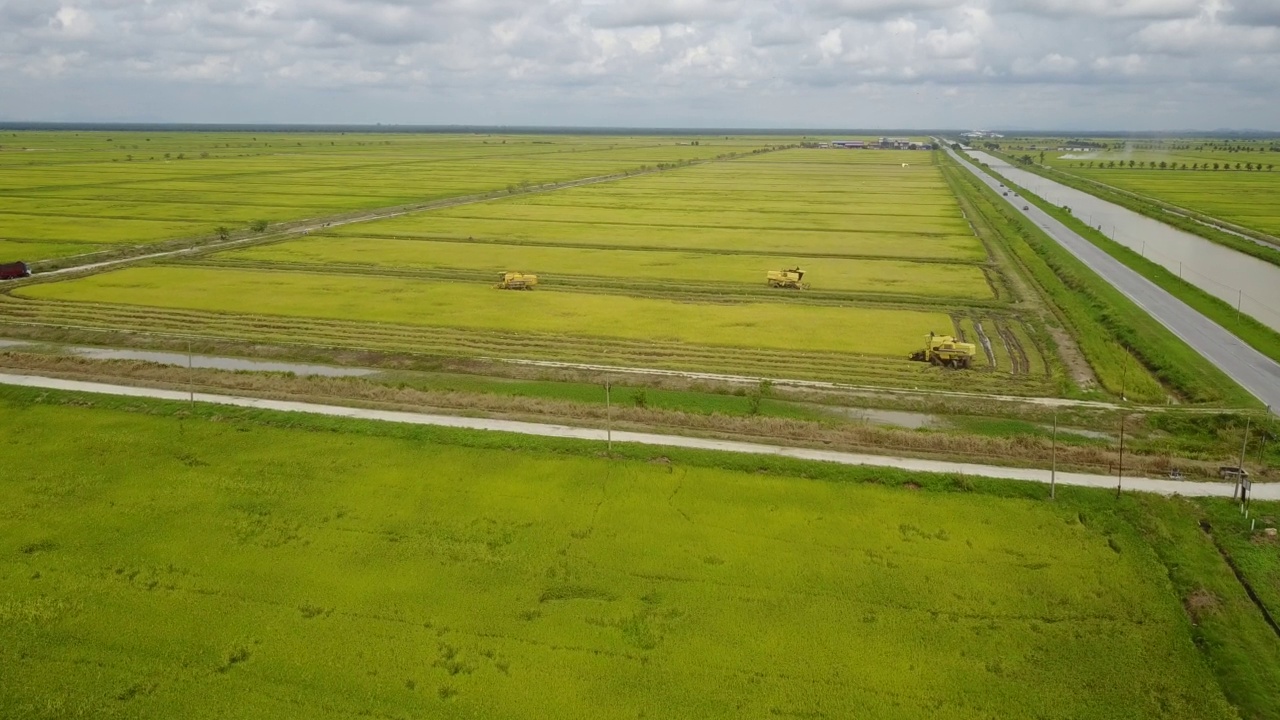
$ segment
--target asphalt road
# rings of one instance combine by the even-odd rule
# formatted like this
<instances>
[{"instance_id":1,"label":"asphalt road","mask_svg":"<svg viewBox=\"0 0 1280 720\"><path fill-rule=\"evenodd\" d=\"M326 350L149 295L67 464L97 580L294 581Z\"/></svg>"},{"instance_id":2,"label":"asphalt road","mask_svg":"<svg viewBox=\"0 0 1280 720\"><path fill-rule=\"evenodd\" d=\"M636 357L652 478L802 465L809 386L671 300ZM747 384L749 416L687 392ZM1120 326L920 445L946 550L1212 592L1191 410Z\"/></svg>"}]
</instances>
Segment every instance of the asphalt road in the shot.
<instances>
[{"instance_id":1,"label":"asphalt road","mask_svg":"<svg viewBox=\"0 0 1280 720\"><path fill-rule=\"evenodd\" d=\"M1254 396L1273 409L1280 409L1280 365L1251 347L1223 328L1126 266L1034 205L1019 199L1013 206L1016 211L1031 219L1051 237L1195 350L1214 364ZM964 167L998 193L1001 189L999 181L960 156L948 147L947 151Z\"/></svg>"},{"instance_id":2,"label":"asphalt road","mask_svg":"<svg viewBox=\"0 0 1280 720\"><path fill-rule=\"evenodd\" d=\"M602 442L609 439L610 433L603 429L503 420L370 409L204 393L197 393L20 375L0 374L0 384L123 396L183 401L377 421L440 426ZM617 431L611 433L613 442L787 457L844 464L1017 480L1048 484L1052 478L1049 470L1008 467L862 454L661 434ZM1122 483L1125 490L1167 495L1231 497L1235 488L1232 484L1217 482L1198 482L1132 477L1124 477ZM1058 472L1055 481L1061 485L1114 489L1118 483L1115 476ZM1279 485L1254 485L1253 498L1260 500L1280 500Z\"/></svg>"}]
</instances>

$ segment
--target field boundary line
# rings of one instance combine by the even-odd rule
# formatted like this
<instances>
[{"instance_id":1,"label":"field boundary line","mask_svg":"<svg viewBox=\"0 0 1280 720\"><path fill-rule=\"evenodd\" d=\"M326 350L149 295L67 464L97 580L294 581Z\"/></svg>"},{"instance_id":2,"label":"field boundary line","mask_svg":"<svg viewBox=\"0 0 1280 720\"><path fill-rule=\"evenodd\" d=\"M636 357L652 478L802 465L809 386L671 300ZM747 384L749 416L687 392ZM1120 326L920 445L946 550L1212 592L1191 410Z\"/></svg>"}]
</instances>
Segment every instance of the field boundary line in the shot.
<instances>
[{"instance_id":1,"label":"field boundary line","mask_svg":"<svg viewBox=\"0 0 1280 720\"><path fill-rule=\"evenodd\" d=\"M739 454L775 456L847 465L892 468L918 472L951 474L1049 484L1052 475L1049 470L1006 467L832 451L769 444L699 438L676 435L621 431L519 421L368 409L292 401L281 401L231 395L201 393L58 379L32 375L0 374L0 384L31 388L228 406L288 413L301 413L361 420L447 427L466 430L489 431L599 442L614 441L620 443L717 451ZM1179 481L1126 476L1122 485L1128 492L1146 492L1169 496L1230 497L1236 487L1231 483ZM1057 484L1079 487L1109 489L1116 485L1116 478L1109 475L1056 472ZM1258 485L1253 492L1258 500L1280 500L1280 485Z\"/></svg>"}]
</instances>

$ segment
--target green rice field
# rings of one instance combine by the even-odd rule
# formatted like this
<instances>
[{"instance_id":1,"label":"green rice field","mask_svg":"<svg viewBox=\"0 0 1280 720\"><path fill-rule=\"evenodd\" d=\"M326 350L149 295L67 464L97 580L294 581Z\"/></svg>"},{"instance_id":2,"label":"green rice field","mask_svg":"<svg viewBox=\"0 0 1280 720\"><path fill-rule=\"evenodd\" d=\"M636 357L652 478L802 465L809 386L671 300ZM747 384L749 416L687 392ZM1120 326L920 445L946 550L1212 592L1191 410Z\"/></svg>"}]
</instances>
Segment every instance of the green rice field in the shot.
<instances>
[{"instance_id":1,"label":"green rice field","mask_svg":"<svg viewBox=\"0 0 1280 720\"><path fill-rule=\"evenodd\" d=\"M685 464L449 444L425 429L405 435L282 427L244 417L191 417L47 404L24 390L0 390L0 439L6 458L0 502L0 710L14 718L225 718L476 717L635 718L920 717L1211 720L1238 717L1192 638L1192 627L1164 566L1140 534L1125 526L1097 527L1072 503L823 480Z\"/></svg>"},{"instance_id":2,"label":"green rice field","mask_svg":"<svg viewBox=\"0 0 1280 720\"><path fill-rule=\"evenodd\" d=\"M507 194L488 200L342 225L218 252L208 252L70 280L27 284L0 296L0 319L29 323L100 327L449 356L544 359L916 387L949 387L948 374L906 359L930 332L959 335L980 347L979 369L964 381L971 388L1035 394L1053 391L1052 367L1025 323L1037 321L1012 305L1004 273L975 234L929 152L787 150L760 153L548 192ZM590 139L592 150L575 150L574 139L523 143L529 163L544 162L550 174L584 159L672 152L681 157L741 146L647 138L649 149L610 147L623 139ZM536 272L541 284L534 292L514 293L494 289L501 272ZM442 155L490 152L494 146L477 137L433 140ZM766 272L799 266L806 271L803 291L769 288ZM414 166L432 172L430 186L454 187L450 160ZM364 175L352 179L356 196L365 191ZM288 188L302 195L316 190L305 184Z\"/></svg>"},{"instance_id":3,"label":"green rice field","mask_svg":"<svg viewBox=\"0 0 1280 720\"><path fill-rule=\"evenodd\" d=\"M28 132L0 138L0 256L35 261L171 239L212 235L220 225L239 230L257 219L274 223L611 174L644 167L754 150L769 143L759 139L708 140L695 145L684 139L667 137L529 136L417 134L299 134L99 132Z\"/></svg>"}]
</instances>

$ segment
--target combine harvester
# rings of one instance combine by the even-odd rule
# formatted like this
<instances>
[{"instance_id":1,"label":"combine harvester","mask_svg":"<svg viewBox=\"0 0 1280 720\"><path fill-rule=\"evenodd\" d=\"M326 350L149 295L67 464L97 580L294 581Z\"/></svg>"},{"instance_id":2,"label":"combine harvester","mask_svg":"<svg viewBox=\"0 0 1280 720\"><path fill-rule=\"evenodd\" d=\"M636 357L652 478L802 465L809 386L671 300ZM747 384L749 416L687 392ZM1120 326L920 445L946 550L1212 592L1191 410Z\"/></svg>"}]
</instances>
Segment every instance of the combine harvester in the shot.
<instances>
[{"instance_id":1,"label":"combine harvester","mask_svg":"<svg viewBox=\"0 0 1280 720\"><path fill-rule=\"evenodd\" d=\"M772 270L767 272L767 280L769 287L777 288L798 289L808 289L808 285L802 283L805 272L801 268L797 267L789 270L774 271Z\"/></svg>"},{"instance_id":2,"label":"combine harvester","mask_svg":"<svg viewBox=\"0 0 1280 720\"><path fill-rule=\"evenodd\" d=\"M924 349L913 353L908 358L913 361L929 362L934 365L960 369L965 369L969 368L976 353L976 346L971 343L958 342L952 335L938 336L931 332L926 338L926 345Z\"/></svg>"},{"instance_id":3,"label":"combine harvester","mask_svg":"<svg viewBox=\"0 0 1280 720\"><path fill-rule=\"evenodd\" d=\"M5 280L25 278L31 276L31 272L29 267L26 262L19 261L11 263L0 264L0 280Z\"/></svg>"},{"instance_id":4,"label":"combine harvester","mask_svg":"<svg viewBox=\"0 0 1280 720\"><path fill-rule=\"evenodd\" d=\"M517 272L506 272L501 275L500 281L495 287L499 289L510 290L532 290L538 283L537 275Z\"/></svg>"}]
</instances>

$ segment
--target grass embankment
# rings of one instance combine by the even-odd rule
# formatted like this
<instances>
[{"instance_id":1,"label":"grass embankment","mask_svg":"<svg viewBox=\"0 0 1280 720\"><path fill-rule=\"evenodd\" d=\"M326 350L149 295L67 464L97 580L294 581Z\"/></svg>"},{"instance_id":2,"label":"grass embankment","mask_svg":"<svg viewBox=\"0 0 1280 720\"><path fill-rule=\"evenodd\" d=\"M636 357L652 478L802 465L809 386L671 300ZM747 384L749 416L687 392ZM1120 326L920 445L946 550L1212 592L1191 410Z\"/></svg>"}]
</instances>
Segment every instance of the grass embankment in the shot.
<instances>
[{"instance_id":1,"label":"grass embankment","mask_svg":"<svg viewBox=\"0 0 1280 720\"><path fill-rule=\"evenodd\" d=\"M1175 502L1064 488L1050 504L1044 487L703 452L620 446L614 460L596 457L600 444L4 388L0 394L14 480L0 484L9 520L0 527L4 667L0 703L26 717L59 717L106 708L135 717L217 717L233 706L240 717L347 717L358 713L561 717L859 715L882 717L1230 718L1229 697L1247 718L1267 717L1277 699L1262 692L1280 665L1276 643L1231 645L1235 633L1255 630L1256 609L1238 603L1239 586L1217 585L1218 611L1193 628L1183 607L1185 588L1221 579L1222 562L1181 566L1171 586L1167 557L1150 543L1165 540L1134 522L1157 514L1179 532L1189 526ZM1252 650L1249 665L1229 662Z\"/></svg>"},{"instance_id":2,"label":"grass embankment","mask_svg":"<svg viewBox=\"0 0 1280 720\"><path fill-rule=\"evenodd\" d=\"M1142 256L1142 254L1112 240L1062 208L1049 203L1003 178L1006 185L1016 188L1021 195L1121 262L1227 330L1263 354L1280 362L1280 333L1247 314L1243 314L1229 303L1184 280L1163 266ZM1045 174L1057 182L1061 176ZM1276 263L1280 265L1280 251L1276 251ZM992 171L993 176L1002 177L997 173ZM1254 243L1240 241L1256 247ZM1112 199L1099 194L1104 199Z\"/></svg>"},{"instance_id":3,"label":"grass embankment","mask_svg":"<svg viewBox=\"0 0 1280 720\"><path fill-rule=\"evenodd\" d=\"M1006 242L1072 328L1082 351L1107 391L1136 401L1158 403L1165 397L1162 385L1189 402L1257 406L1256 399L1083 264L966 171L954 167L956 186L975 202L975 207ZM1130 358L1140 362L1131 366Z\"/></svg>"}]
</instances>

